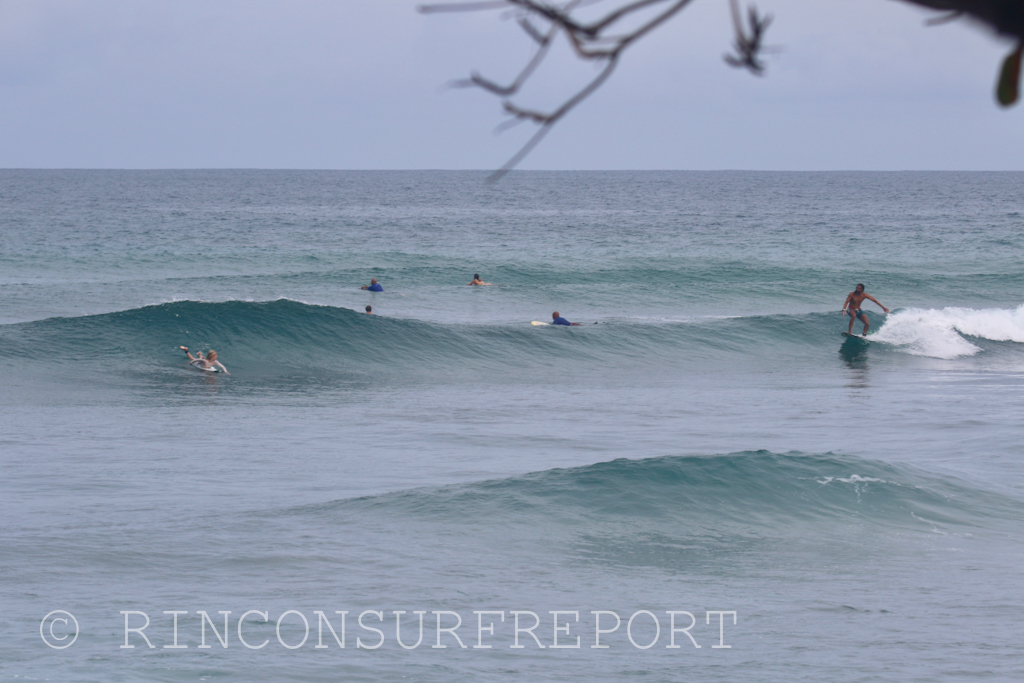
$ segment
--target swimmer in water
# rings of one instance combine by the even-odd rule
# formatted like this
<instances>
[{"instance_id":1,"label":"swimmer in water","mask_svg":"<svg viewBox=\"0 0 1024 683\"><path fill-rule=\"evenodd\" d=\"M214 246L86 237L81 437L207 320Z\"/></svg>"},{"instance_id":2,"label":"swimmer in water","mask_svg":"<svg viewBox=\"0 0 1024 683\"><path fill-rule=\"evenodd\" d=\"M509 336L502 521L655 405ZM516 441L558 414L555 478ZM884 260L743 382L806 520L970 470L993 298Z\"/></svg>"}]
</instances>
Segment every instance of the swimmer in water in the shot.
<instances>
[{"instance_id":1,"label":"swimmer in water","mask_svg":"<svg viewBox=\"0 0 1024 683\"><path fill-rule=\"evenodd\" d=\"M217 359L217 352L213 350L207 351L205 359L200 351L195 357L190 353L188 348L184 346L178 347L183 350L190 360L190 364L201 369L205 369L218 368L226 374L230 374L223 365Z\"/></svg>"},{"instance_id":2,"label":"swimmer in water","mask_svg":"<svg viewBox=\"0 0 1024 683\"><path fill-rule=\"evenodd\" d=\"M467 286L489 286L494 283L485 282L482 280L479 274L474 274L473 279Z\"/></svg>"},{"instance_id":3,"label":"swimmer in water","mask_svg":"<svg viewBox=\"0 0 1024 683\"><path fill-rule=\"evenodd\" d=\"M365 308L365 313L368 314L373 315L372 308L372 306L368 305Z\"/></svg>"},{"instance_id":4,"label":"swimmer in water","mask_svg":"<svg viewBox=\"0 0 1024 683\"><path fill-rule=\"evenodd\" d=\"M384 290L382 286L378 283L376 278L372 278L370 285L366 285L361 287L360 289L375 292L383 292Z\"/></svg>"},{"instance_id":5,"label":"swimmer in water","mask_svg":"<svg viewBox=\"0 0 1024 683\"><path fill-rule=\"evenodd\" d=\"M574 326L580 326L580 323L571 323L566 319L560 316L559 312L556 311L552 313L552 319L553 319L551 324L555 325Z\"/></svg>"}]
</instances>

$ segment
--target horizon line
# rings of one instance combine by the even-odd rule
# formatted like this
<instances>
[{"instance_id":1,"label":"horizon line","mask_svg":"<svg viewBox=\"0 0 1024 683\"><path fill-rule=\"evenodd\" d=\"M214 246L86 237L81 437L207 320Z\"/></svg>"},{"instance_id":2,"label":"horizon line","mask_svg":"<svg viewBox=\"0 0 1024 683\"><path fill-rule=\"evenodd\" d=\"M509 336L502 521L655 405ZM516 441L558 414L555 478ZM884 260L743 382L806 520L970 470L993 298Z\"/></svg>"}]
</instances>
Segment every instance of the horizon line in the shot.
<instances>
[{"instance_id":1,"label":"horizon line","mask_svg":"<svg viewBox=\"0 0 1024 683\"><path fill-rule=\"evenodd\" d=\"M425 172L446 173L493 173L493 169L444 168L330 168L272 167L114 167L58 166L52 167L13 166L0 168L0 172L7 171L114 171L137 172L198 171L232 171L265 172L285 171L296 172L353 172L376 173ZM524 173L1023 173L1024 169L758 169L722 168L718 169L514 169L509 174Z\"/></svg>"}]
</instances>

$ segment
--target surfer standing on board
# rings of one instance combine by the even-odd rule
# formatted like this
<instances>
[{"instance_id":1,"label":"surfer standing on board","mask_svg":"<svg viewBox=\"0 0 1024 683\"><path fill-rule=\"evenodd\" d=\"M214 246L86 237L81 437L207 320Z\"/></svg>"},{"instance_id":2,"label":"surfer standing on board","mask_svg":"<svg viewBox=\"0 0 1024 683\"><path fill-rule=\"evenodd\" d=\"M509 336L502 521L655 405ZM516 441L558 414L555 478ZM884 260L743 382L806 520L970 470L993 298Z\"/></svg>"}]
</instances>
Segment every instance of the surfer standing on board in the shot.
<instances>
[{"instance_id":1,"label":"surfer standing on board","mask_svg":"<svg viewBox=\"0 0 1024 683\"><path fill-rule=\"evenodd\" d=\"M870 325L868 318L861 310L862 302L867 299L875 303L882 308L886 314L890 311L876 299L865 292L865 286L862 284L857 284L855 290L848 295L843 307L843 315L849 314L850 318L848 333L852 335L852 330L854 322L859 319L863 322L864 326L862 335L866 336Z\"/></svg>"},{"instance_id":2,"label":"surfer standing on board","mask_svg":"<svg viewBox=\"0 0 1024 683\"><path fill-rule=\"evenodd\" d=\"M184 346L178 347L183 350L190 360L190 364L205 370L220 368L218 369L226 374L230 374L222 364L217 359L217 352L213 350L208 351L204 359L202 352L198 352L195 357L190 353L188 348Z\"/></svg>"}]
</instances>

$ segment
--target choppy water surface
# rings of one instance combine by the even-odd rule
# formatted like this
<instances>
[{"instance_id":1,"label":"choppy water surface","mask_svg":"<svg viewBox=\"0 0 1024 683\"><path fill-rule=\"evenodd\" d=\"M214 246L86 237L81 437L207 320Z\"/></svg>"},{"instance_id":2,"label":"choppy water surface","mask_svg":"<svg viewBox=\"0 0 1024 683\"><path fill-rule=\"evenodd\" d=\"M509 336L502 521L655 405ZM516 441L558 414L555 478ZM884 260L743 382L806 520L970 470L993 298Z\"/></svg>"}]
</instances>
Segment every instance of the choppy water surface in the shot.
<instances>
[{"instance_id":1,"label":"choppy water surface","mask_svg":"<svg viewBox=\"0 0 1024 683\"><path fill-rule=\"evenodd\" d=\"M493 187L479 173L0 171L0 572L0 678L83 681L296 680L577 680L902 681L1017 680L1022 654L1024 471L1020 422L1024 371L1024 173L517 173ZM893 312L869 305L871 341L842 339L841 302L858 281ZM178 345L217 350L231 375L210 375L187 367ZM67 610L80 622L78 640L58 651L65 623L39 625L51 610ZM583 326L530 326L555 310ZM360 291L372 276L385 286L383 294ZM466 287L475 272L496 287Z\"/></svg>"}]
</instances>

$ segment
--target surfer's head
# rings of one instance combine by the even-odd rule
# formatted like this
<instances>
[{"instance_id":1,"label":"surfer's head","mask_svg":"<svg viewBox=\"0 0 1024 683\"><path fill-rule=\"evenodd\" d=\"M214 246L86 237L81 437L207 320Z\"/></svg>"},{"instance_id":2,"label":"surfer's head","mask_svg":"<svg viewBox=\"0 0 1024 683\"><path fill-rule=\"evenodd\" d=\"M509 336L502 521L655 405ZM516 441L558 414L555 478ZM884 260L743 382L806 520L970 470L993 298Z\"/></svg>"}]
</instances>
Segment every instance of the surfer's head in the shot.
<instances>
[{"instance_id":1,"label":"surfer's head","mask_svg":"<svg viewBox=\"0 0 1024 683\"><path fill-rule=\"evenodd\" d=\"M560 315L558 311L556 311L552 313L552 319L556 319L561 316Z\"/></svg>"},{"instance_id":2,"label":"surfer's head","mask_svg":"<svg viewBox=\"0 0 1024 683\"><path fill-rule=\"evenodd\" d=\"M474 274L473 278L475 279L473 280L479 280L481 279L479 274Z\"/></svg>"},{"instance_id":3,"label":"surfer's head","mask_svg":"<svg viewBox=\"0 0 1024 683\"><path fill-rule=\"evenodd\" d=\"M209 350L206 355L206 359L210 361L215 361L217 358L217 352L214 350Z\"/></svg>"},{"instance_id":4,"label":"surfer's head","mask_svg":"<svg viewBox=\"0 0 1024 683\"><path fill-rule=\"evenodd\" d=\"M368 305L365 308L365 312L368 313L372 313L372 306Z\"/></svg>"},{"instance_id":5,"label":"surfer's head","mask_svg":"<svg viewBox=\"0 0 1024 683\"><path fill-rule=\"evenodd\" d=\"M371 281L371 285L376 284L377 284L377 280L376 278L372 278Z\"/></svg>"},{"instance_id":6,"label":"surfer's head","mask_svg":"<svg viewBox=\"0 0 1024 683\"><path fill-rule=\"evenodd\" d=\"M858 293L862 293L865 289L865 285L861 283L858 283L855 288Z\"/></svg>"}]
</instances>

